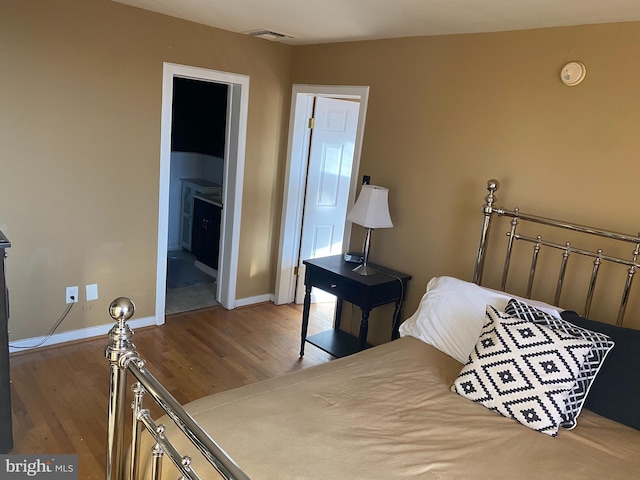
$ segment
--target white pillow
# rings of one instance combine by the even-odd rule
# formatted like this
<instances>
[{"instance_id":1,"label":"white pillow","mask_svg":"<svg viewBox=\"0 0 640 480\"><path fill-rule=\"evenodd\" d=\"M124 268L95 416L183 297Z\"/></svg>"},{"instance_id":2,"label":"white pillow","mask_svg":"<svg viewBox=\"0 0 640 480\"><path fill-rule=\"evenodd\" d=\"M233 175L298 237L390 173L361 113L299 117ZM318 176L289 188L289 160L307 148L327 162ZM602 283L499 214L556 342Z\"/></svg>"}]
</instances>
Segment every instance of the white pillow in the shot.
<instances>
[{"instance_id":1,"label":"white pillow","mask_svg":"<svg viewBox=\"0 0 640 480\"><path fill-rule=\"evenodd\" d=\"M416 312L399 326L400 336L410 336L423 341L435 347L464 364L467 360L477 341L484 323L487 304L491 305L503 312L510 298L515 298L534 306L557 318L561 318L556 308L546 303L529 300L451 277L442 276L432 278L427 285L427 289Z\"/></svg>"}]
</instances>

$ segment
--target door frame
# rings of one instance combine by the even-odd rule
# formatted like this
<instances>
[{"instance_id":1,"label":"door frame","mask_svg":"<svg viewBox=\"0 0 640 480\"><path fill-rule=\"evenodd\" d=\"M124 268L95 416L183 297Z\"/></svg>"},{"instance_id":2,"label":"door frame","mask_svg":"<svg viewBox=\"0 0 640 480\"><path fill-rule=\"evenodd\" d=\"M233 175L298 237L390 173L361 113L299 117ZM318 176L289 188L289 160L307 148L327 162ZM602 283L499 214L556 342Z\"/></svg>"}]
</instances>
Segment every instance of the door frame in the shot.
<instances>
[{"instance_id":1,"label":"door frame","mask_svg":"<svg viewBox=\"0 0 640 480\"><path fill-rule=\"evenodd\" d=\"M283 201L283 206L274 298L275 304L285 304L294 302L296 279L295 272L298 262L298 256L302 224L309 139L308 119L311 115L312 103L310 99L319 96L359 100L359 111L348 203L348 209L353 205L358 184L358 176L370 86L342 86L293 84L292 91ZM351 229L345 228L343 245L349 245Z\"/></svg>"},{"instance_id":2,"label":"door frame","mask_svg":"<svg viewBox=\"0 0 640 480\"><path fill-rule=\"evenodd\" d=\"M163 68L160 162L159 189L158 228L156 289L156 306L155 310L156 324L161 325L165 320L167 260L171 143L173 88L173 77L181 77L227 84L230 88L228 108L223 179L223 206L221 232L220 257L216 297L218 302L226 309L235 309L236 303L237 269L242 206L242 197L247 129L249 88L249 76L165 62Z\"/></svg>"}]
</instances>

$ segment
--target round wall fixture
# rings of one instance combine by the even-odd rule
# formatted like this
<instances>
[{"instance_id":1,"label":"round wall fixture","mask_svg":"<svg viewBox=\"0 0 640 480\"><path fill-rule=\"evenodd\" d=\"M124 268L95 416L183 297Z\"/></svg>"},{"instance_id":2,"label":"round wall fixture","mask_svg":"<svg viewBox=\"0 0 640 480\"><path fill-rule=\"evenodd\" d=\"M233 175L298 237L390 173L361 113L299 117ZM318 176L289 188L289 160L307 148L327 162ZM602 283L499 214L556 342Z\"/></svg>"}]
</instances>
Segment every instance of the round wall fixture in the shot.
<instances>
[{"instance_id":1,"label":"round wall fixture","mask_svg":"<svg viewBox=\"0 0 640 480\"><path fill-rule=\"evenodd\" d=\"M575 86L582 82L586 75L586 68L584 64L577 61L566 63L562 69L560 73L560 77L563 83L568 86Z\"/></svg>"}]
</instances>

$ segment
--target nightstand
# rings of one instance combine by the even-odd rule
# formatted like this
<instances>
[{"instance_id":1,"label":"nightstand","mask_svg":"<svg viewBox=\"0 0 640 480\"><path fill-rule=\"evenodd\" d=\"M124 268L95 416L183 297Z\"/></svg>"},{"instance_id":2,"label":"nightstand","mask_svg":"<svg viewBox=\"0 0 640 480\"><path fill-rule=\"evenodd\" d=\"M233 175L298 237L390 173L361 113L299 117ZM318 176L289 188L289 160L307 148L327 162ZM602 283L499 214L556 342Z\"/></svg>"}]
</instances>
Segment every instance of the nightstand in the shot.
<instances>
[{"instance_id":1,"label":"nightstand","mask_svg":"<svg viewBox=\"0 0 640 480\"><path fill-rule=\"evenodd\" d=\"M352 271L356 264L345 262L342 255L302 261L306 265L305 282L305 294L303 312L300 356L304 355L305 342L308 342L336 357L346 356L369 347L367 340L369 315L373 308L396 302L392 320L392 340L398 337L398 331L402 302L406 296L407 284L411 276L374 264L369 264L377 270L377 274L364 276ZM331 330L307 337L312 286L335 295L337 299L334 326ZM360 307L362 313L358 339L339 329L343 300Z\"/></svg>"}]
</instances>

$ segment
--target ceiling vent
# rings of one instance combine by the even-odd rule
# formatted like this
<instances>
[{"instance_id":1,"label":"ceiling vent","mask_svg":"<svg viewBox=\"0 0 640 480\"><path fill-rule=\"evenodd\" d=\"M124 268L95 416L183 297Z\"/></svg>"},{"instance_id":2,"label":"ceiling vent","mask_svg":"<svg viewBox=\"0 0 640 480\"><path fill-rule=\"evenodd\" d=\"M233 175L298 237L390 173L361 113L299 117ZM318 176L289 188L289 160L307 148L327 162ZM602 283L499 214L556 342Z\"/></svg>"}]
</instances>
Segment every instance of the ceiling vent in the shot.
<instances>
[{"instance_id":1,"label":"ceiling vent","mask_svg":"<svg viewBox=\"0 0 640 480\"><path fill-rule=\"evenodd\" d=\"M261 38L274 41L278 40L287 39L291 39L295 38L291 35L281 33L266 29L257 30L246 32L249 35L254 37Z\"/></svg>"}]
</instances>

